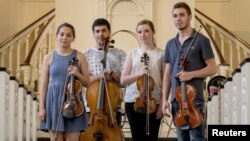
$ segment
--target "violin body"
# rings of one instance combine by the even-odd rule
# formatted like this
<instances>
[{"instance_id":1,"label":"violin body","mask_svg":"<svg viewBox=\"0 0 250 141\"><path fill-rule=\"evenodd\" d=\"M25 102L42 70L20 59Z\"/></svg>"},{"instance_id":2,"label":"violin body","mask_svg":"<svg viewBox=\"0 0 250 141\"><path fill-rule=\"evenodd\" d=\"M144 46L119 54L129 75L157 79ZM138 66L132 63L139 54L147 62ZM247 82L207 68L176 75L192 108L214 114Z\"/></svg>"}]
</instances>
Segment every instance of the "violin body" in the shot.
<instances>
[{"instance_id":1,"label":"violin body","mask_svg":"<svg viewBox=\"0 0 250 141\"><path fill-rule=\"evenodd\" d=\"M146 113L147 109L147 104L146 106L147 100L147 90L149 95L148 103L149 109L149 113L152 113L156 111L157 107L156 102L154 98L152 98L151 93L154 89L154 81L152 77L146 76L142 76L138 78L137 83L137 87L140 93L140 95L137 99L136 97L136 101L134 105L134 108L136 112ZM148 83L148 87L144 85L146 84L144 83ZM149 79L147 80L145 82L145 79Z\"/></svg>"},{"instance_id":2,"label":"violin body","mask_svg":"<svg viewBox=\"0 0 250 141\"><path fill-rule=\"evenodd\" d=\"M201 112L197 109L195 105L194 100L196 96L196 90L193 86L189 85L186 85L185 82L182 82L182 86L181 87L177 87L176 92L176 97L179 104L179 111L176 113L175 118L175 123L176 127L183 127L183 129L188 128L193 128L197 127L202 124L203 119L202 116Z\"/></svg>"},{"instance_id":3,"label":"violin body","mask_svg":"<svg viewBox=\"0 0 250 141\"><path fill-rule=\"evenodd\" d=\"M105 82L107 87L108 95L107 94L106 90L100 90L106 88L101 80L100 81L96 81L91 84L88 88L86 94L87 101L90 108L89 124L89 128L84 132L80 134L80 141L125 141L125 139L122 131L119 125L117 124L116 119L116 112L118 107L120 89L117 84L112 81L107 81Z\"/></svg>"},{"instance_id":4,"label":"violin body","mask_svg":"<svg viewBox=\"0 0 250 141\"><path fill-rule=\"evenodd\" d=\"M80 97L80 92L82 91L77 91L76 94L70 94L70 93L67 89L66 94L66 98L67 96L65 103L64 101L63 110L63 116L67 118L69 118L78 117L82 115L84 111L83 103L81 102ZM76 90L81 90L81 88L82 86L80 81L79 80L75 80L74 85L74 86ZM68 90L70 86L71 85L68 85Z\"/></svg>"},{"instance_id":5,"label":"violin body","mask_svg":"<svg viewBox=\"0 0 250 141\"><path fill-rule=\"evenodd\" d=\"M82 115L84 111L84 107L82 102L80 98L81 91L82 89L82 85L80 81L76 79L74 75L70 74L72 75L69 75L69 82L66 88L65 93L65 97L63 106L62 111L62 113L65 118L69 118L78 117ZM70 65L74 65L77 66L77 61L74 57L70 63Z\"/></svg>"}]
</instances>

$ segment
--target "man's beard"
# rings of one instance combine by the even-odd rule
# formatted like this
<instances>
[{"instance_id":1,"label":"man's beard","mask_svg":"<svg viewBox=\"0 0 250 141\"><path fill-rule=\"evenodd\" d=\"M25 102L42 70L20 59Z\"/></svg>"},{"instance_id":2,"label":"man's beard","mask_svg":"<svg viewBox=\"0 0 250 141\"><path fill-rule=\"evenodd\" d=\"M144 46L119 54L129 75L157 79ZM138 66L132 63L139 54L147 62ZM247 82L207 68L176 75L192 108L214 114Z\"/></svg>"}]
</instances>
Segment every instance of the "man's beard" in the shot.
<instances>
[{"instance_id":1,"label":"man's beard","mask_svg":"<svg viewBox=\"0 0 250 141\"><path fill-rule=\"evenodd\" d=\"M187 29L188 25L183 26L185 27L179 27L178 29L182 31L186 29Z\"/></svg>"}]
</instances>

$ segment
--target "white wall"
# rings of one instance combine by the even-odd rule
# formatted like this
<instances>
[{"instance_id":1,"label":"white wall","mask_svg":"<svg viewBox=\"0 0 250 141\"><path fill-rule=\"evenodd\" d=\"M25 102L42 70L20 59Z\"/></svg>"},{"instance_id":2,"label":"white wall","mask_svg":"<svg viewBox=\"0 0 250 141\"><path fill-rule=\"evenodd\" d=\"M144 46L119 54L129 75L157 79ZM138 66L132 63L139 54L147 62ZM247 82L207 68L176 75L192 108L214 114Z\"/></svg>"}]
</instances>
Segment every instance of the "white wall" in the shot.
<instances>
[{"instance_id":1,"label":"white wall","mask_svg":"<svg viewBox=\"0 0 250 141\"><path fill-rule=\"evenodd\" d=\"M0 34L0 43L6 39L31 23L52 9L57 7L56 13L57 25L64 21L68 21L73 22L77 30L77 37L76 46L82 46L87 47L92 45L93 41L91 27L92 22L98 15L97 11L98 5L98 0L31 0L0 0L0 17L1 21L0 32L5 34ZM234 33L238 35L250 43L250 30L248 27L250 24L250 14L248 11L248 7L250 4L250 0L195 0L195 4L191 3L191 4L204 13L225 27L229 29ZM156 40L159 47L165 46L166 41L172 37L176 31L175 31L173 23L171 19L171 13L172 8L171 4L178 0L154 0L153 5L153 20L156 26ZM82 43L77 43L78 40L82 40L83 38L87 40ZM55 7L55 1L57 2ZM190 1L193 2L194 0Z\"/></svg>"},{"instance_id":2,"label":"white wall","mask_svg":"<svg viewBox=\"0 0 250 141\"><path fill-rule=\"evenodd\" d=\"M95 41L93 37L91 27L93 22L98 16L98 2L103 0L76 0L66 1L56 0L56 27L64 22L68 22L72 24L75 28L76 32L76 39L73 45L73 47L81 51L93 46ZM156 0L158 1L153 0L153 9L152 13L153 15L152 20L154 23L156 30L156 43L159 48L165 49L166 42L171 38L176 35L176 29L174 26L172 19L172 8L175 3L181 0ZM132 19L125 20L127 23L123 24L124 20L119 20L123 23L117 23L111 24L111 28L113 27L112 31L114 32L118 30L120 24L120 29L130 29L135 33L136 24L131 24ZM192 10L194 7L194 0L190 0L186 3L189 3ZM137 47L138 44L135 44L135 46L128 46L124 49L127 51L131 48ZM107 0L107 2L111 2L113 0ZM142 19L138 19L138 21ZM122 17L125 18L127 17Z\"/></svg>"},{"instance_id":3,"label":"white wall","mask_svg":"<svg viewBox=\"0 0 250 141\"><path fill-rule=\"evenodd\" d=\"M177 32L177 30L174 25L172 18L172 9L174 4L180 1L184 1L182 0L157 0L157 1L154 6L153 20L155 24L156 28L156 38L158 47L165 49L165 46L168 40L176 36ZM193 11L195 6L194 0L188 0L190 1L186 1L189 5L192 10ZM194 26L194 17L192 21L192 26ZM194 12L191 13L195 14L194 13Z\"/></svg>"},{"instance_id":4,"label":"white wall","mask_svg":"<svg viewBox=\"0 0 250 141\"><path fill-rule=\"evenodd\" d=\"M9 26L10 22L10 16L8 16L8 8L10 7L9 2L10 1L4 0L0 0L0 6L1 4L0 11L0 16L1 20L0 33L1 33L0 36L0 43L6 38L6 34L8 37L10 35L9 32L9 28L6 28ZM5 33L5 34L1 34L4 33Z\"/></svg>"},{"instance_id":5,"label":"white wall","mask_svg":"<svg viewBox=\"0 0 250 141\"><path fill-rule=\"evenodd\" d=\"M64 22L68 22L72 24L75 28L76 32L76 38L74 42L73 46L81 51L85 48L91 47L94 43L95 42L92 35L92 28L91 30L92 23L97 16L97 1L99 0L67 0L61 1L63 0L57 0L56 3L56 27L57 27Z\"/></svg>"},{"instance_id":6,"label":"white wall","mask_svg":"<svg viewBox=\"0 0 250 141\"><path fill-rule=\"evenodd\" d=\"M55 7L54 5L55 1L53 0L45 0L41 1L35 0L0 0L0 17L1 21L0 32L0 43L2 42L19 31L27 26L51 10Z\"/></svg>"}]
</instances>

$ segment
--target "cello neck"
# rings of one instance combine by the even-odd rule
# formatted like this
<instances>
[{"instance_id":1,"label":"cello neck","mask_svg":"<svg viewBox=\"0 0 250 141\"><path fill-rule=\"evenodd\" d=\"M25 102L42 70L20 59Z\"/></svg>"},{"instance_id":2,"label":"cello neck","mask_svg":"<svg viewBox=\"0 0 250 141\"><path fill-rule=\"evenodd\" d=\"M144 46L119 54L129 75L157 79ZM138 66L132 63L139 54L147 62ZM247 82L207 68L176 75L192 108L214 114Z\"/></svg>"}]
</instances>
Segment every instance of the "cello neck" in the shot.
<instances>
[{"instance_id":1,"label":"cello neck","mask_svg":"<svg viewBox=\"0 0 250 141\"><path fill-rule=\"evenodd\" d=\"M103 105L104 101L104 96L105 90L105 86L104 82L105 84L105 79L103 78L101 78L100 81L99 89L98 96L97 108L98 110L102 110L104 106L103 107L104 103Z\"/></svg>"}]
</instances>

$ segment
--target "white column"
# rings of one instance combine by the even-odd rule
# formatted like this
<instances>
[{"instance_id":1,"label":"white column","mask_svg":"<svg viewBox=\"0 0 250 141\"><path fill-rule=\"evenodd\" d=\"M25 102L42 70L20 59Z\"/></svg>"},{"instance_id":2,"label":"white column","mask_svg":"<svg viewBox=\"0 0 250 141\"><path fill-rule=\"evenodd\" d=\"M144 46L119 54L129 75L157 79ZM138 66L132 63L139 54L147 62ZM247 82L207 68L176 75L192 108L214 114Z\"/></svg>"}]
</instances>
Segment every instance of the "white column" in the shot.
<instances>
[{"instance_id":1,"label":"white column","mask_svg":"<svg viewBox=\"0 0 250 141\"><path fill-rule=\"evenodd\" d=\"M16 119L17 114L17 110L16 107L17 109L16 103L17 105L16 101L18 93L18 82L17 82L15 77L11 76L13 77L10 77L9 88L9 104L8 108L9 110L8 127L8 135L9 141L16 141L17 133L17 129L16 127L17 123Z\"/></svg>"},{"instance_id":2,"label":"white column","mask_svg":"<svg viewBox=\"0 0 250 141\"><path fill-rule=\"evenodd\" d=\"M14 64L13 59L13 51L14 45L12 45L10 46L9 55L9 60L8 61L9 64L8 67L9 65L8 69L10 70L12 76L13 76L13 72L16 71L12 69L15 68L13 66L13 62Z\"/></svg>"},{"instance_id":3,"label":"white column","mask_svg":"<svg viewBox=\"0 0 250 141\"><path fill-rule=\"evenodd\" d=\"M224 90L225 92L224 88L224 84L222 87L221 85L220 92L220 96L219 94L220 101L219 99L220 103L220 120L219 118L220 124L225 124L225 122L224 113L225 113L224 109L225 97L224 99L225 95Z\"/></svg>"},{"instance_id":4,"label":"white column","mask_svg":"<svg viewBox=\"0 0 250 141\"><path fill-rule=\"evenodd\" d=\"M228 76L228 73L230 69L230 66L228 65L219 65L219 72L220 70L219 74L226 77Z\"/></svg>"},{"instance_id":5,"label":"white column","mask_svg":"<svg viewBox=\"0 0 250 141\"><path fill-rule=\"evenodd\" d=\"M2 52L0 63L1 66L5 66L6 64L5 63L6 51L5 50L3 51Z\"/></svg>"},{"instance_id":6,"label":"white column","mask_svg":"<svg viewBox=\"0 0 250 141\"><path fill-rule=\"evenodd\" d=\"M30 39L30 34L26 34L25 41L25 57L26 59L28 55L31 47L29 43Z\"/></svg>"},{"instance_id":7,"label":"white column","mask_svg":"<svg viewBox=\"0 0 250 141\"><path fill-rule=\"evenodd\" d=\"M235 69L232 74L233 86L232 85L233 89L233 96L232 101L233 117L233 122L231 123L235 124L239 124L243 123L241 121L241 102L242 104L241 97L241 71L238 67L238 69Z\"/></svg>"},{"instance_id":8,"label":"white column","mask_svg":"<svg viewBox=\"0 0 250 141\"><path fill-rule=\"evenodd\" d=\"M26 127L25 118L24 118L26 115L26 108L25 110L26 98L27 90L25 89L24 84L19 84L18 102L18 122L17 126L18 130L18 141L24 141L25 137L25 131Z\"/></svg>"},{"instance_id":9,"label":"white column","mask_svg":"<svg viewBox=\"0 0 250 141\"><path fill-rule=\"evenodd\" d=\"M207 110L208 108L208 113L207 120L208 124L219 124L219 116L220 118L219 109L219 105L220 107L219 102L219 97L218 95L214 95L208 103L207 108L208 106Z\"/></svg>"},{"instance_id":10,"label":"white column","mask_svg":"<svg viewBox=\"0 0 250 141\"><path fill-rule=\"evenodd\" d=\"M106 15L107 17L107 7L108 3L107 5L108 1L106 0L99 0L98 3L98 17L107 18Z\"/></svg>"},{"instance_id":11,"label":"white column","mask_svg":"<svg viewBox=\"0 0 250 141\"><path fill-rule=\"evenodd\" d=\"M20 65L19 64L22 64L20 62L22 54L21 56L21 46L22 40L18 40L17 45L17 59L16 57L17 61L16 59L16 64L18 64L17 66L16 73L16 77L19 78L20 78L20 74L21 70L20 69Z\"/></svg>"},{"instance_id":12,"label":"white column","mask_svg":"<svg viewBox=\"0 0 250 141\"><path fill-rule=\"evenodd\" d=\"M223 34L219 34L220 39L221 43L220 46L222 55L225 56L225 42L224 35Z\"/></svg>"},{"instance_id":13,"label":"white column","mask_svg":"<svg viewBox=\"0 0 250 141\"><path fill-rule=\"evenodd\" d=\"M249 94L250 90L250 72L249 74L250 68L250 58L245 59L240 65L241 67L242 83L242 88L241 86L242 94L242 124L250 124L250 108L249 110L250 104L250 92Z\"/></svg>"},{"instance_id":14,"label":"white column","mask_svg":"<svg viewBox=\"0 0 250 141\"><path fill-rule=\"evenodd\" d=\"M1 112L0 121L0 141L6 141L7 139L7 133L6 128L7 124L6 120L7 122L6 111L5 113L6 107L6 94L8 93L9 81L9 74L7 72L6 68L4 68L0 67L0 93L1 91L0 98L0 114Z\"/></svg>"},{"instance_id":15,"label":"white column","mask_svg":"<svg viewBox=\"0 0 250 141\"><path fill-rule=\"evenodd\" d=\"M219 116L220 111L219 110L220 106L219 108L219 96L218 95L214 95L212 99L213 103L214 110L213 111L213 124L219 124L220 121L219 120L220 117Z\"/></svg>"},{"instance_id":16,"label":"white column","mask_svg":"<svg viewBox=\"0 0 250 141\"><path fill-rule=\"evenodd\" d=\"M26 101L26 118L25 116L26 122L26 141L31 141L31 117L32 117L31 113L32 99L31 92L27 92Z\"/></svg>"},{"instance_id":17,"label":"white column","mask_svg":"<svg viewBox=\"0 0 250 141\"><path fill-rule=\"evenodd\" d=\"M23 72L24 80L24 84L28 86L30 82L32 74L31 76L31 65L23 65L22 64L21 69Z\"/></svg>"},{"instance_id":18,"label":"white column","mask_svg":"<svg viewBox=\"0 0 250 141\"><path fill-rule=\"evenodd\" d=\"M228 41L229 47L228 45L229 49L229 58L230 62L229 60L230 66L230 72L231 72L233 68L235 63L234 62L234 58L233 60L234 56L232 55L235 55L233 51L233 45L232 40L228 39Z\"/></svg>"},{"instance_id":19,"label":"white column","mask_svg":"<svg viewBox=\"0 0 250 141\"><path fill-rule=\"evenodd\" d=\"M232 78L230 77L229 79L228 77L225 83L224 92L224 118L225 116L224 120L225 118L224 124L231 124L232 122Z\"/></svg>"},{"instance_id":20,"label":"white column","mask_svg":"<svg viewBox=\"0 0 250 141\"><path fill-rule=\"evenodd\" d=\"M213 113L212 101L210 100L208 100L207 105L207 115L206 120L207 118L207 124L210 125L208 124L213 124L212 118L211 117L213 116L211 116Z\"/></svg>"},{"instance_id":21,"label":"white column","mask_svg":"<svg viewBox=\"0 0 250 141\"><path fill-rule=\"evenodd\" d=\"M32 111L32 141L37 141L37 117L38 107L37 98L35 97L33 98Z\"/></svg>"}]
</instances>

